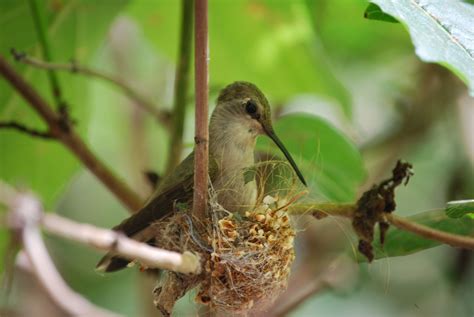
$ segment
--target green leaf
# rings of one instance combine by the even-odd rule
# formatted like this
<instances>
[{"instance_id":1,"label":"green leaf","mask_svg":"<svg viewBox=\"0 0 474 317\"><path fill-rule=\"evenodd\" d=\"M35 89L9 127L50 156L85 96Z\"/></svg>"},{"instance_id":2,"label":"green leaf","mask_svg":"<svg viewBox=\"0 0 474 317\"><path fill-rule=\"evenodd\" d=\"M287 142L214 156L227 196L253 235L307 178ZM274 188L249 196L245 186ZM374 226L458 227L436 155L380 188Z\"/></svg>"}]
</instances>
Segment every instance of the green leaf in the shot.
<instances>
[{"instance_id":1,"label":"green leaf","mask_svg":"<svg viewBox=\"0 0 474 317\"><path fill-rule=\"evenodd\" d=\"M13 131L0 130L0 178L15 185L24 186L39 194L48 209L52 206L65 186L80 167L80 162L58 142L41 140ZM82 63L86 64L104 38L112 20L127 1L101 1L97 2L82 0L78 1L61 1L52 6L45 1L39 2L39 7L47 26L47 33L50 38L52 52L56 61L66 62L73 58ZM0 52L50 104L54 107L52 95L45 71L34 69L16 62L9 58L9 49L14 48L40 58L36 35L27 1L16 1L6 0L0 2ZM90 113L89 93L90 81L82 77L66 73L58 73L64 98L70 107L71 116L77 121L76 129L83 135L87 132ZM0 120L16 120L30 127L45 131L46 127L40 118L5 80L0 80Z\"/></svg>"},{"instance_id":2,"label":"green leaf","mask_svg":"<svg viewBox=\"0 0 474 317\"><path fill-rule=\"evenodd\" d=\"M386 236L383 248L378 241L374 242L375 258L378 259L389 257L406 255L414 253L440 245L440 242L423 238L417 235L391 226ZM447 216L444 210L435 210L421 213L407 218L411 221L442 231L462 235L469 235L474 233L474 220L468 217L456 218L451 218Z\"/></svg>"},{"instance_id":3,"label":"green leaf","mask_svg":"<svg viewBox=\"0 0 474 317\"><path fill-rule=\"evenodd\" d=\"M264 91L271 101L280 104L296 94L315 94L323 96L339 105L348 117L351 113L351 103L349 93L333 72L322 48L318 43L317 36L314 32L306 6L302 1L276 1L268 0L260 1L238 0L229 1L211 0L209 4L210 86L222 87L237 80L244 80L253 82ZM179 1L162 1L158 2L136 1L130 5L128 12L142 28L145 34L159 52L174 62L177 55L179 23Z\"/></svg>"},{"instance_id":4,"label":"green leaf","mask_svg":"<svg viewBox=\"0 0 474 317\"><path fill-rule=\"evenodd\" d=\"M474 95L474 40L474 28L472 27L474 19L474 6L457 0L426 0L422 1L406 0L373 0L373 2L380 6L384 12L393 16L406 24L416 49L416 53L423 61L440 63L453 71L468 85L471 95Z\"/></svg>"},{"instance_id":5,"label":"green leaf","mask_svg":"<svg viewBox=\"0 0 474 317\"><path fill-rule=\"evenodd\" d=\"M382 11L380 7L374 3L370 3L366 9L365 14L364 12L364 17L371 20L376 20L388 22L393 23L399 23L399 21L390 15L389 15Z\"/></svg>"},{"instance_id":6,"label":"green leaf","mask_svg":"<svg viewBox=\"0 0 474 317\"><path fill-rule=\"evenodd\" d=\"M474 214L474 200L461 200L457 201L452 201L447 203L446 212L447 216L451 218L460 218L466 215Z\"/></svg>"},{"instance_id":7,"label":"green leaf","mask_svg":"<svg viewBox=\"0 0 474 317\"><path fill-rule=\"evenodd\" d=\"M306 180L310 189L310 193L331 201L346 202L353 201L358 187L364 179L366 174L361 155L353 143L333 126L323 119L309 114L292 114L280 118L274 125L275 130L295 160ZM258 143L259 149L269 151L277 155L281 156L279 149L269 140L261 138Z\"/></svg>"}]
</instances>

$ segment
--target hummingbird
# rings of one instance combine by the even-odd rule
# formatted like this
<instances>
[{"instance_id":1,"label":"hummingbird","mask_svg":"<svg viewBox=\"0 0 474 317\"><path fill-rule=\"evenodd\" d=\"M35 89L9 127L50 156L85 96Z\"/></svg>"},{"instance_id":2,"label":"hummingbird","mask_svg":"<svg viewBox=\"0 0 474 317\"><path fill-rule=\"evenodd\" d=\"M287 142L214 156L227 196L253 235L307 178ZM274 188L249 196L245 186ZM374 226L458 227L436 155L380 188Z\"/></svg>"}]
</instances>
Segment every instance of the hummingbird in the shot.
<instances>
[{"instance_id":1,"label":"hummingbird","mask_svg":"<svg viewBox=\"0 0 474 317\"><path fill-rule=\"evenodd\" d=\"M219 94L216 106L210 118L209 131L209 176L217 198L217 202L228 211L236 213L248 210L255 205L257 197L257 185L255 179L249 180L244 177L244 172L255 165L254 151L257 137L263 135L269 137L283 153L301 182L306 186L306 182L292 157L276 134L272 126L270 106L266 98L257 86L248 82L238 81L227 86ZM137 240L153 244L154 235L150 225L172 214L177 203L185 203L192 206L194 171L194 152L192 152L162 181L154 193L141 210L126 219L113 229ZM119 257L111 253L107 253L97 265L97 270L105 272L113 272L126 267L130 261Z\"/></svg>"}]
</instances>

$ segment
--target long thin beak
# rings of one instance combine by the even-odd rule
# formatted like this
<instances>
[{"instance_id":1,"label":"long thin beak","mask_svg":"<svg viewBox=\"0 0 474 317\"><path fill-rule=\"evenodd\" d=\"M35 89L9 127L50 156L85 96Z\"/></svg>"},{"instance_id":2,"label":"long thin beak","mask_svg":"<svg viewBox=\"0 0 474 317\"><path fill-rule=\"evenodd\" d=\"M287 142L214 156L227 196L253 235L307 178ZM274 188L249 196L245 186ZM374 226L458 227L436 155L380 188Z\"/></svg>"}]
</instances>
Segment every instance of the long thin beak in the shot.
<instances>
[{"instance_id":1,"label":"long thin beak","mask_svg":"<svg viewBox=\"0 0 474 317\"><path fill-rule=\"evenodd\" d=\"M295 172L302 183L306 186L307 186L307 184L302 174L298 168L295 162L288 151L275 133L271 128L269 129L265 127L266 126L262 124L263 128L266 133L274 142L277 145L284 155L289 162Z\"/></svg>"}]
</instances>

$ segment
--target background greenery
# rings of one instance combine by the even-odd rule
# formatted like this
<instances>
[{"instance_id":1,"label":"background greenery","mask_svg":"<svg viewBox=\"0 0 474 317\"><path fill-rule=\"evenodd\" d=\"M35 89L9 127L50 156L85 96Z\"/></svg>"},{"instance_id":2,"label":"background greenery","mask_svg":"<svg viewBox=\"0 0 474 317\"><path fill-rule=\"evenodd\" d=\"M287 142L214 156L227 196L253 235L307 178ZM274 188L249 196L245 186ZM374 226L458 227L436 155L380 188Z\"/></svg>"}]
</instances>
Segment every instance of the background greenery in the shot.
<instances>
[{"instance_id":1,"label":"background greenery","mask_svg":"<svg viewBox=\"0 0 474 317\"><path fill-rule=\"evenodd\" d=\"M409 215L431 209L443 209L447 200L471 198L474 192L474 140L468 126L474 126L473 101L465 84L471 83L474 70L471 42L463 53L459 46L452 46L439 26L429 32L415 25L421 20L414 9L409 17L395 10L391 1L374 1L403 23L390 23L365 19L366 0L281 1L273 0L210 0L210 80L212 101L220 88L235 80L247 80L256 83L267 95L277 116L275 129L298 162L310 184L312 199L351 202L365 187L387 176L396 159L402 158L415 164L415 174L409 185L397 191L398 214ZM180 0L140 1L39 0L54 61L65 62L72 60L116 74L165 109L171 109L180 20ZM473 316L474 306L469 296L474 293L473 254L442 246L409 256L392 258L387 256L411 253L435 245L394 230L388 234L388 244L374 264L356 266L354 275L342 286L310 299L291 315L298 316L428 316ZM164 171L169 137L165 129L112 86L102 81L68 73L58 73L63 93L80 134L97 154L144 196L150 191L143 176L145 170ZM32 138L14 131L0 130L0 178L17 186L30 188L40 196L47 208L79 221L109 228L127 216L126 211L106 189L59 143ZM73 288L97 304L129 316L142 314L137 271L132 269L101 277L92 269L101 254L70 242L48 237L51 254L63 275ZM298 222L303 231L298 242L298 259L295 270L305 261L316 270L337 254L348 252L353 244L347 224L333 221L317 222L302 217ZM14 63L9 54L10 47L41 57L28 1L0 0L0 53ZM44 124L4 80L0 80L0 120L20 120L31 127L44 128ZM452 232L473 233L474 224L467 216L449 220L442 210L418 215L420 220ZM465 11L458 20L444 19L461 45L472 35L473 7L459 1L451 0L445 4ZM15 67L53 104L45 72L17 63ZM20 308L27 292L19 277L7 305ZM186 152L190 152L194 128L191 95L185 125ZM180 301L179 315L195 315L191 296ZM422 63L420 59L440 62L459 76L461 80L440 65ZM259 149L274 150L265 140L260 140ZM0 240L4 251L8 235L2 230ZM432 40L427 48L420 34ZM437 6L427 6L427 11L436 13ZM438 58L437 53L444 50L452 52Z\"/></svg>"}]
</instances>

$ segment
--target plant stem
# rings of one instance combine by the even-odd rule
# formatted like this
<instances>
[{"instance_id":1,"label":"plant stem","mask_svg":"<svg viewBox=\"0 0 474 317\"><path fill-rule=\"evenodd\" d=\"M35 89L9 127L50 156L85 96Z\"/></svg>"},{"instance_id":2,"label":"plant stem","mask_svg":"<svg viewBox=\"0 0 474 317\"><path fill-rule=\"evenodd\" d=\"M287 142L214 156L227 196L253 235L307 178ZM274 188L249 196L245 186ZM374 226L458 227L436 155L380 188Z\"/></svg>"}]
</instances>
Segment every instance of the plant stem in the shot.
<instances>
[{"instance_id":1,"label":"plant stem","mask_svg":"<svg viewBox=\"0 0 474 317\"><path fill-rule=\"evenodd\" d=\"M171 132L170 145L168 153L166 173L170 173L175 166L180 162L183 140L184 123L188 93L190 63L192 47L193 6L194 0L182 0L181 28L180 41L180 46L177 63L174 92L174 103L173 107Z\"/></svg>"},{"instance_id":2,"label":"plant stem","mask_svg":"<svg viewBox=\"0 0 474 317\"><path fill-rule=\"evenodd\" d=\"M29 0L29 3L34 23L42 51L44 59L48 62L52 60L50 49L50 44L47 36L45 31L44 22L39 11L38 6L36 0ZM58 108L63 105L62 96L59 81L55 72L51 70L47 72L54 100Z\"/></svg>"},{"instance_id":3,"label":"plant stem","mask_svg":"<svg viewBox=\"0 0 474 317\"><path fill-rule=\"evenodd\" d=\"M72 127L66 130L61 125L61 119L59 115L51 109L51 108L32 86L25 82L23 78L0 56L0 74L5 78L41 117L47 124L49 128L49 132L66 146L122 203L132 212L138 210L142 205L142 201L138 195L134 192L122 181L102 162L95 155L79 136Z\"/></svg>"},{"instance_id":4,"label":"plant stem","mask_svg":"<svg viewBox=\"0 0 474 317\"><path fill-rule=\"evenodd\" d=\"M195 86L196 104L195 127L195 151L193 213L198 219L202 219L206 216L208 181L208 141L209 136L208 129L208 0L195 0Z\"/></svg>"}]
</instances>

